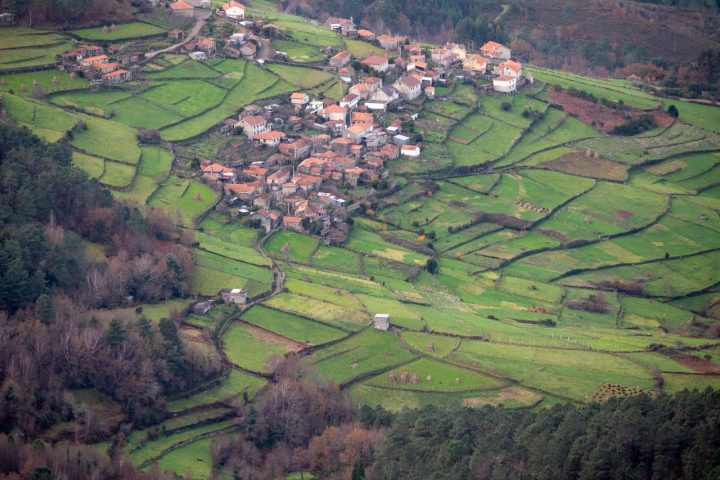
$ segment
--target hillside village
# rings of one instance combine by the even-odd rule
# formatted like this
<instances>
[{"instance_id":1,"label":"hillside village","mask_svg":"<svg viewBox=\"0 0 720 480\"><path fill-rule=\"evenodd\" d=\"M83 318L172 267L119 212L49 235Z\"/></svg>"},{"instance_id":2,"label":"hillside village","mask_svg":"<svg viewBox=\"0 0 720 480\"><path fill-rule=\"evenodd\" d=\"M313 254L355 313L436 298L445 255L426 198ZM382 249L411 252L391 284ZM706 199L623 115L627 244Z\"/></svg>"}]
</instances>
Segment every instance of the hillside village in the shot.
<instances>
[{"instance_id":1,"label":"hillside village","mask_svg":"<svg viewBox=\"0 0 720 480\"><path fill-rule=\"evenodd\" d=\"M208 159L200 163L203 178L214 188L226 192L222 206L236 215L248 215L268 232L279 227L320 235L327 244L344 242L348 232L347 218L354 213L363 213L371 191L354 188L365 185L376 186L388 178L384 168L388 162L422 161L422 136L403 126L411 125L424 99L435 99L436 86L458 81L471 83L480 91L512 94L533 77L523 77L521 64L513 58L509 47L492 41L485 43L478 52L468 52L464 45L449 43L437 49L411 42L407 37L378 34L357 25L350 19L330 17L324 23L325 27L346 37L360 39L380 47L384 52L357 58L348 51L326 49L326 63L317 67L332 72L348 85L347 94L341 98L319 97L299 90L287 96L287 105L249 105L236 117L227 119L220 128L228 135L240 134L262 149L256 150L257 158L247 156L227 165ZM266 35L280 36L276 26L246 19L245 5L232 0L215 11L218 18L234 23L234 33L224 42L203 36L180 46L191 58L202 61L217 55L255 60L259 63L287 61L286 54L277 51L273 58L257 58ZM197 9L183 0L178 0L169 7L180 16L195 13ZM169 33L180 40L178 31Z\"/></svg>"}]
</instances>

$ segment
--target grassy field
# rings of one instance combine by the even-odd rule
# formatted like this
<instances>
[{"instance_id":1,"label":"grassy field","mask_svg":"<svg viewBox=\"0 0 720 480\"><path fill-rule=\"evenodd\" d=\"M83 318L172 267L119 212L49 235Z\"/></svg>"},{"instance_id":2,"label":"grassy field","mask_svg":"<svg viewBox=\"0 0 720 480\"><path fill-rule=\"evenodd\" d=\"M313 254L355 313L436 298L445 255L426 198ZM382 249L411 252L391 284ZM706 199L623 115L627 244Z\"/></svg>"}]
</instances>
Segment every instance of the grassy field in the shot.
<instances>
[{"instance_id":1,"label":"grassy field","mask_svg":"<svg viewBox=\"0 0 720 480\"><path fill-rule=\"evenodd\" d=\"M141 151L137 143L135 130L119 123L85 115L79 115L80 120L85 124L85 128L74 133L71 143L74 147L84 152L107 158L119 162L134 165L138 163L141 155Z\"/></svg>"},{"instance_id":2,"label":"grassy field","mask_svg":"<svg viewBox=\"0 0 720 480\"><path fill-rule=\"evenodd\" d=\"M117 24L113 29L112 26L74 30L68 32L82 39L93 41L116 41L134 39L165 34L165 30L157 26L141 22L130 22L132 23Z\"/></svg>"},{"instance_id":3,"label":"grassy field","mask_svg":"<svg viewBox=\"0 0 720 480\"><path fill-rule=\"evenodd\" d=\"M270 64L267 68L284 80L303 89L308 89L324 83L333 78L333 74L319 70L312 69L279 64Z\"/></svg>"},{"instance_id":4,"label":"grassy field","mask_svg":"<svg viewBox=\"0 0 720 480\"><path fill-rule=\"evenodd\" d=\"M246 369L257 372L269 372L268 362L275 355L281 356L288 352L298 349L300 344L266 333L262 330L238 323L233 323L226 331L223 337L224 350L231 362Z\"/></svg>"},{"instance_id":5,"label":"grassy field","mask_svg":"<svg viewBox=\"0 0 720 480\"><path fill-rule=\"evenodd\" d=\"M245 312L241 318L250 323L301 343L320 344L339 339L347 334L343 331L284 312L271 309L261 305L258 305Z\"/></svg>"},{"instance_id":6,"label":"grassy field","mask_svg":"<svg viewBox=\"0 0 720 480\"><path fill-rule=\"evenodd\" d=\"M218 193L206 185L195 180L188 180L170 176L149 199L148 204L154 207L162 208L182 225L191 226L197 216L206 211L216 200Z\"/></svg>"},{"instance_id":7,"label":"grassy field","mask_svg":"<svg viewBox=\"0 0 720 480\"><path fill-rule=\"evenodd\" d=\"M292 41L276 39L272 41L273 46L276 50L287 54L289 59L295 62L303 63L314 62L318 62L324 60L324 56L316 47Z\"/></svg>"},{"instance_id":8,"label":"grassy field","mask_svg":"<svg viewBox=\"0 0 720 480\"><path fill-rule=\"evenodd\" d=\"M0 76L0 91L5 92L13 91L19 95L24 87L28 93L32 93L33 83L35 82L42 94L47 94L67 90L81 89L86 87L90 84L86 79L79 77L72 78L70 74L56 70L41 70L41 71L22 73L9 74Z\"/></svg>"},{"instance_id":9,"label":"grassy field","mask_svg":"<svg viewBox=\"0 0 720 480\"><path fill-rule=\"evenodd\" d=\"M0 71L28 67L34 67L55 64L57 55L72 48L72 43L65 37L56 33L36 29L21 27L3 27L0 32Z\"/></svg>"}]
</instances>

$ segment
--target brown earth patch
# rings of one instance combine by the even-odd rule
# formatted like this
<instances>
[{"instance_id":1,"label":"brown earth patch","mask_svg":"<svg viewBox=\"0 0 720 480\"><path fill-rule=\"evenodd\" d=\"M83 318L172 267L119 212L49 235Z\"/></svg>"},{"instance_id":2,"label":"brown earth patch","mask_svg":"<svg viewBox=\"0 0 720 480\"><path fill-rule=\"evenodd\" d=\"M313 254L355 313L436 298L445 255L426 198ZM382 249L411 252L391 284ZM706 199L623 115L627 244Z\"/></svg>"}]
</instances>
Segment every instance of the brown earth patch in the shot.
<instances>
[{"instance_id":1,"label":"brown earth patch","mask_svg":"<svg viewBox=\"0 0 720 480\"><path fill-rule=\"evenodd\" d=\"M610 133L614 128L624 124L630 119L649 113L658 126L663 127L669 126L672 123L673 119L668 113L660 110L654 110L650 112L645 111L635 108L628 107L624 110L619 110L582 98L571 95L564 90L560 91L551 88L548 97L551 102L562 106L565 112L574 116L583 122L591 126L604 133Z\"/></svg>"},{"instance_id":2,"label":"brown earth patch","mask_svg":"<svg viewBox=\"0 0 720 480\"><path fill-rule=\"evenodd\" d=\"M524 405L531 405L541 400L543 396L536 392L513 386L502 389L497 396L489 397L474 397L463 399L463 405L471 407L476 407L486 405L497 405L509 401L516 401Z\"/></svg>"},{"instance_id":3,"label":"brown earth patch","mask_svg":"<svg viewBox=\"0 0 720 480\"><path fill-rule=\"evenodd\" d=\"M616 210L613 215L617 218L622 219L628 218L632 216L632 212L621 210Z\"/></svg>"},{"instance_id":4,"label":"brown earth patch","mask_svg":"<svg viewBox=\"0 0 720 480\"><path fill-rule=\"evenodd\" d=\"M248 324L243 324L243 326L250 335L259 340L262 341L282 344L287 347L289 351L298 352L306 348L304 344L292 340L267 330Z\"/></svg>"},{"instance_id":5,"label":"brown earth patch","mask_svg":"<svg viewBox=\"0 0 720 480\"><path fill-rule=\"evenodd\" d=\"M570 239L563 234L559 232L552 230L545 229L539 228L538 232L547 237L555 239L562 242L566 242Z\"/></svg>"},{"instance_id":6,"label":"brown earth patch","mask_svg":"<svg viewBox=\"0 0 720 480\"><path fill-rule=\"evenodd\" d=\"M450 135L449 138L451 140L461 144L466 145L472 142L472 140L469 140L458 136L452 135Z\"/></svg>"},{"instance_id":7,"label":"brown earth patch","mask_svg":"<svg viewBox=\"0 0 720 480\"><path fill-rule=\"evenodd\" d=\"M566 173L593 178L617 181L625 181L628 177L628 166L602 158L589 157L580 152L570 152L554 160L542 164L543 167Z\"/></svg>"},{"instance_id":8,"label":"brown earth patch","mask_svg":"<svg viewBox=\"0 0 720 480\"><path fill-rule=\"evenodd\" d=\"M679 353L671 355L672 359L696 371L697 372L709 374L720 374L720 367L712 362L703 358L691 355Z\"/></svg>"}]
</instances>

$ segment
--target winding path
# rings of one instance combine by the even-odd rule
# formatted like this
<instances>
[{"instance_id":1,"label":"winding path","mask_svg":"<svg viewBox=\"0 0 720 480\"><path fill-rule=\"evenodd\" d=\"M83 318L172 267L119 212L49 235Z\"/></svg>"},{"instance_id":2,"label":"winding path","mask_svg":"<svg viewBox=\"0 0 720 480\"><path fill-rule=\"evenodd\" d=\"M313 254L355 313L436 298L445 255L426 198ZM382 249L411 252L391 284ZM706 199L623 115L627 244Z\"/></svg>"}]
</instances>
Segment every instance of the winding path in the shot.
<instances>
[{"instance_id":1,"label":"winding path","mask_svg":"<svg viewBox=\"0 0 720 480\"><path fill-rule=\"evenodd\" d=\"M202 16L198 18L196 23L188 34L183 41L166 48L149 52L145 54L145 63L151 60L158 55L176 50L183 45L191 41L197 37L204 26L208 17L211 14L208 12L206 16Z\"/></svg>"}]
</instances>

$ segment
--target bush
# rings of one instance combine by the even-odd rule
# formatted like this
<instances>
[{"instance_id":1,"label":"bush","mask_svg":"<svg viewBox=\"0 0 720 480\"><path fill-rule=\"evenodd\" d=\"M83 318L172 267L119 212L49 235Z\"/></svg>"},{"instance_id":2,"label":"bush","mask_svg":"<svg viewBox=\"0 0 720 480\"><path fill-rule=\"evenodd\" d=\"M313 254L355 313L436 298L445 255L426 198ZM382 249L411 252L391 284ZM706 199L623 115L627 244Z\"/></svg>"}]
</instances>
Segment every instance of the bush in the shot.
<instances>
[{"instance_id":1,"label":"bush","mask_svg":"<svg viewBox=\"0 0 720 480\"><path fill-rule=\"evenodd\" d=\"M506 112L511 110L512 106L512 103L507 101L503 101L501 105L501 109Z\"/></svg>"},{"instance_id":2,"label":"bush","mask_svg":"<svg viewBox=\"0 0 720 480\"><path fill-rule=\"evenodd\" d=\"M674 118L678 118L679 116L679 111L675 105L670 105L667 110L668 114L669 114Z\"/></svg>"},{"instance_id":3,"label":"bush","mask_svg":"<svg viewBox=\"0 0 720 480\"><path fill-rule=\"evenodd\" d=\"M615 135L628 136L636 135L644 132L656 127L657 125L653 118L647 114L642 115L642 116L632 119L625 123L614 128L610 133Z\"/></svg>"}]
</instances>

